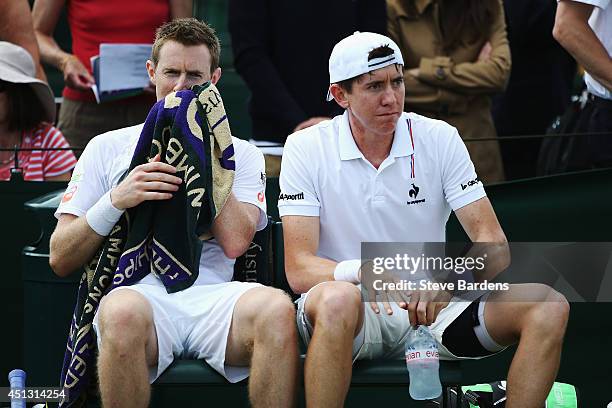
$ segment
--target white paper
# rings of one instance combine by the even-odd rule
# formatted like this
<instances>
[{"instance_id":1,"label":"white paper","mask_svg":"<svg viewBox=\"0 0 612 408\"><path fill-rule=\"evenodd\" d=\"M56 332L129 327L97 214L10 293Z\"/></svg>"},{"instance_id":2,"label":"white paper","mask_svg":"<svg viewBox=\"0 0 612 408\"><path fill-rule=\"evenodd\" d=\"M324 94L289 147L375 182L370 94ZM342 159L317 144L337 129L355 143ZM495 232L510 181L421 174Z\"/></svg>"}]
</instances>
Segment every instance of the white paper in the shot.
<instances>
[{"instance_id":1,"label":"white paper","mask_svg":"<svg viewBox=\"0 0 612 408\"><path fill-rule=\"evenodd\" d=\"M274 156L283 156L284 145L277 142L250 139L249 142L254 145L258 147L261 152L265 155Z\"/></svg>"},{"instance_id":2,"label":"white paper","mask_svg":"<svg viewBox=\"0 0 612 408\"><path fill-rule=\"evenodd\" d=\"M91 89L94 94L96 101L99 105L100 101L100 97L97 85L95 84L93 85L92 85Z\"/></svg>"},{"instance_id":3,"label":"white paper","mask_svg":"<svg viewBox=\"0 0 612 408\"><path fill-rule=\"evenodd\" d=\"M110 44L104 43L100 45L100 82L98 86L100 92L139 88L145 88L149 83L149 78L146 69L146 62L150 57L152 46L151 44Z\"/></svg>"}]
</instances>

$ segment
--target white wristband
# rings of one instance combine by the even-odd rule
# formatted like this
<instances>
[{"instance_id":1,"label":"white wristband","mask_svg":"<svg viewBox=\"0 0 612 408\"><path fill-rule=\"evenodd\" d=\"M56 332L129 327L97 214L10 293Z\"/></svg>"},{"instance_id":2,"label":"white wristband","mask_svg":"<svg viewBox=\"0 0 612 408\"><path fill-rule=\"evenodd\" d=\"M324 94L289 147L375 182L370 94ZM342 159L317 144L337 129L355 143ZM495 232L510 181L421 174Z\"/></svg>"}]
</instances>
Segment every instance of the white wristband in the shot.
<instances>
[{"instance_id":1,"label":"white wristband","mask_svg":"<svg viewBox=\"0 0 612 408\"><path fill-rule=\"evenodd\" d=\"M334 271L334 279L337 281L345 281L350 282L354 284L360 284L359 275L359 271L361 267L362 263L360 259L355 259L353 260L348 260L338 263Z\"/></svg>"},{"instance_id":2,"label":"white wristband","mask_svg":"<svg viewBox=\"0 0 612 408\"><path fill-rule=\"evenodd\" d=\"M97 203L88 210L86 214L86 220L90 227L98 234L102 236L107 236L111 231L114 225L117 223L124 211L115 208L112 204L109 191L100 198Z\"/></svg>"}]
</instances>

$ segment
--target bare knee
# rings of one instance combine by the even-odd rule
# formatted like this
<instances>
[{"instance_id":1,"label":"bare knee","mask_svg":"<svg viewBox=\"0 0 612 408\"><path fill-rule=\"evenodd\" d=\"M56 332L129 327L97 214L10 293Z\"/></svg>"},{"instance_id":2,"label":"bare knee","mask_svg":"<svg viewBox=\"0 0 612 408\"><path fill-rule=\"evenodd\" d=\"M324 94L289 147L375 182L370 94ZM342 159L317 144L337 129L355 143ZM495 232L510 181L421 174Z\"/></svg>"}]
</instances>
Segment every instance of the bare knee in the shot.
<instances>
[{"instance_id":1,"label":"bare knee","mask_svg":"<svg viewBox=\"0 0 612 408\"><path fill-rule=\"evenodd\" d=\"M132 352L134 347L140 345L144 346L153 326L152 310L147 300L137 292L124 290L112 293L102 300L99 311L99 327L102 343L104 347L111 347L120 352Z\"/></svg>"},{"instance_id":2,"label":"bare knee","mask_svg":"<svg viewBox=\"0 0 612 408\"><path fill-rule=\"evenodd\" d=\"M526 317L526 324L532 330L536 330L543 338L548 337L554 338L561 341L565 331L569 317L570 306L565 296L549 287L547 293L543 301L535 303Z\"/></svg>"},{"instance_id":3,"label":"bare knee","mask_svg":"<svg viewBox=\"0 0 612 408\"><path fill-rule=\"evenodd\" d=\"M265 294L266 298L265 303L257 313L255 321L255 328L256 338L259 337L268 344L275 344L278 346L290 344L293 345L297 344L297 333L295 319L295 306L287 294L281 290L277 289L271 289Z\"/></svg>"},{"instance_id":4,"label":"bare knee","mask_svg":"<svg viewBox=\"0 0 612 408\"><path fill-rule=\"evenodd\" d=\"M329 282L318 287L309 295L305 306L305 310L310 321L315 325L330 325L345 329L355 329L358 322L362 305L361 300L361 294L358 288L351 283L343 282Z\"/></svg>"}]
</instances>

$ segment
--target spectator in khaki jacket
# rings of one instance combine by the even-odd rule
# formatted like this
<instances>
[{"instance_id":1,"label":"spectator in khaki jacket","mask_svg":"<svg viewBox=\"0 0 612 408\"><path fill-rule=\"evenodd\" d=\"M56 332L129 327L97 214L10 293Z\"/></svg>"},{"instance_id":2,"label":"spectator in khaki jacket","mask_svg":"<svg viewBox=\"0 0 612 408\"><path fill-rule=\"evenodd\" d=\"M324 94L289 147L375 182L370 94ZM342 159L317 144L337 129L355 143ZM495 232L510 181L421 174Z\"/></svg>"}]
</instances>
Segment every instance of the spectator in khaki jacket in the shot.
<instances>
[{"instance_id":1,"label":"spectator in khaki jacket","mask_svg":"<svg viewBox=\"0 0 612 408\"><path fill-rule=\"evenodd\" d=\"M388 23L389 36L398 43L405 60L404 75L406 89L405 110L446 121L457 128L463 139L477 139L497 137L491 115L491 94L503 91L510 75L511 61L503 10L499 0L472 0L461 2L449 0L388 0ZM503 167L498 142L466 142L471 157L482 180L486 182L500 181L504 179Z\"/></svg>"}]
</instances>

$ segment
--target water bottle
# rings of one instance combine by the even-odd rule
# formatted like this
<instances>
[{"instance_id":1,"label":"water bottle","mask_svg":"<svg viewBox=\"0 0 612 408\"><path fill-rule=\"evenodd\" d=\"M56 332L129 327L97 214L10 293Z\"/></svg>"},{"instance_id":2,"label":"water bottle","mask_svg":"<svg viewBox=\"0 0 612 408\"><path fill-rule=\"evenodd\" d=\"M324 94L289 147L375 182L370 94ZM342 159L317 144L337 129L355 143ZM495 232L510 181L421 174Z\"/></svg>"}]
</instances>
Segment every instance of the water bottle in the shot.
<instances>
[{"instance_id":1,"label":"water bottle","mask_svg":"<svg viewBox=\"0 0 612 408\"><path fill-rule=\"evenodd\" d=\"M412 327L407 337L405 344L405 354L407 367L410 378L409 394L415 400L430 400L439 397L442 393L442 389L439 376L439 354L437 342L427 326L421 325L416 329Z\"/></svg>"},{"instance_id":2,"label":"water bottle","mask_svg":"<svg viewBox=\"0 0 612 408\"><path fill-rule=\"evenodd\" d=\"M23 370L19 369L15 369L10 372L8 376L10 387L12 389L24 389L25 387L26 374ZM25 399L15 400L11 399L11 408L25 408L26 404Z\"/></svg>"}]
</instances>

